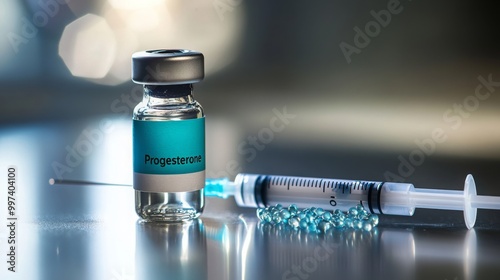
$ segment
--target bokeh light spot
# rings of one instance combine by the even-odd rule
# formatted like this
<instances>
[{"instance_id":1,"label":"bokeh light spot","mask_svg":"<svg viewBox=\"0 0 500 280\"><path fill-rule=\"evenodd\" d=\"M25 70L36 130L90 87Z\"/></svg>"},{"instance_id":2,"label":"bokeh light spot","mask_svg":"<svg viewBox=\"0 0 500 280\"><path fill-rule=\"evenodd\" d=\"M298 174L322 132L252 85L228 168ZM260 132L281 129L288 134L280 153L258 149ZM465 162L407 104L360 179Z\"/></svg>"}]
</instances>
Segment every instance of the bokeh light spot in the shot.
<instances>
[{"instance_id":1,"label":"bokeh light spot","mask_svg":"<svg viewBox=\"0 0 500 280\"><path fill-rule=\"evenodd\" d=\"M95 79L99 79L105 77L108 73L113 65L116 55L116 51L117 45L114 33L104 18L91 14L87 14L67 25L64 30L59 43L59 54L68 68L74 76Z\"/></svg>"}]
</instances>

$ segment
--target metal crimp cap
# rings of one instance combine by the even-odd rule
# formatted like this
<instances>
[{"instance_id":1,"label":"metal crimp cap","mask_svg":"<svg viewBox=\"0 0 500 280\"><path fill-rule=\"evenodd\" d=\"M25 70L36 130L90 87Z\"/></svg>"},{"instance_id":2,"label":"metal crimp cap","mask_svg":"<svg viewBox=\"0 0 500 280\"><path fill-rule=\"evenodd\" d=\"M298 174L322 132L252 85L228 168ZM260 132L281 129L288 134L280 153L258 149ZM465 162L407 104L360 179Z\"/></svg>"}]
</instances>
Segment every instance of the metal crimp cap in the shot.
<instances>
[{"instance_id":1,"label":"metal crimp cap","mask_svg":"<svg viewBox=\"0 0 500 280\"><path fill-rule=\"evenodd\" d=\"M132 55L132 79L135 83L142 84L162 85L185 84L195 83L201 81L204 77L204 57L202 53L190 50L174 49L161 49L157 50L152 50L137 52Z\"/></svg>"}]
</instances>

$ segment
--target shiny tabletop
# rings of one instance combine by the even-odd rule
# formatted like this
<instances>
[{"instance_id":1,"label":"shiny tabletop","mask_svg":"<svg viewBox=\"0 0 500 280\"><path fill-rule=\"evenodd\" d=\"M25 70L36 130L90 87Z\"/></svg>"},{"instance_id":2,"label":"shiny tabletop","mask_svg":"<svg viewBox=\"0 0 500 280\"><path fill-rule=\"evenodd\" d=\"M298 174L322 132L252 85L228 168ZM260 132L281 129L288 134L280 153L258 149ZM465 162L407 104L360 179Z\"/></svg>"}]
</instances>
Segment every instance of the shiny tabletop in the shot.
<instances>
[{"instance_id":1,"label":"shiny tabletop","mask_svg":"<svg viewBox=\"0 0 500 280\"><path fill-rule=\"evenodd\" d=\"M0 141L2 176L6 179L8 166L16 167L16 219L14 237L16 241L15 260L15 272L8 271L10 229L7 211L7 188L2 189L0 207L2 226L0 232L0 246L4 261L0 270L0 279L73 279L109 279L118 280L141 279L384 279L497 279L500 271L500 231L498 214L479 215L477 228L468 231L461 220L461 214L452 212L444 218L431 211L422 211L422 216L413 218L381 217L381 225L370 231L346 229L342 230L335 229L322 234L312 233L259 223L254 209L239 208L232 199L207 198L205 210L200 218L190 222L166 224L147 223L139 220L134 212L134 197L132 188L121 186L49 186L48 179L58 174L64 177L121 183L130 182L129 129L127 122L115 122L113 133L99 139L99 144L88 145L87 156L71 158L72 148L82 148L83 140L91 143L79 126L72 127L59 124L2 129ZM90 121L88 128L88 134L95 128Z\"/></svg>"}]
</instances>

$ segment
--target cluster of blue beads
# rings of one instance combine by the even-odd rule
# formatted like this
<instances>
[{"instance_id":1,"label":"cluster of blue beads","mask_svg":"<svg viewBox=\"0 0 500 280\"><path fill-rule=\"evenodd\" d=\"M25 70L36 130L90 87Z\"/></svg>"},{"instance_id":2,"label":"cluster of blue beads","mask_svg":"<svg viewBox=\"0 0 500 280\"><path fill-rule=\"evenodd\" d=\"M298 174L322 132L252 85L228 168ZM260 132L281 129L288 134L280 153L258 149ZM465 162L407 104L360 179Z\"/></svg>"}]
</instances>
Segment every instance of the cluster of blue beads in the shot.
<instances>
[{"instance_id":1,"label":"cluster of blue beads","mask_svg":"<svg viewBox=\"0 0 500 280\"><path fill-rule=\"evenodd\" d=\"M332 228L341 229L347 228L358 229L369 231L374 227L378 225L379 219L377 215L368 213L360 204L351 208L345 213L338 209L333 212L326 211L321 208L312 207L300 210L293 204L286 208L279 204L275 206L270 206L266 208L261 208L257 209L257 215L261 222L276 225L287 225L293 229L298 230L305 230L309 232L326 232Z\"/></svg>"}]
</instances>

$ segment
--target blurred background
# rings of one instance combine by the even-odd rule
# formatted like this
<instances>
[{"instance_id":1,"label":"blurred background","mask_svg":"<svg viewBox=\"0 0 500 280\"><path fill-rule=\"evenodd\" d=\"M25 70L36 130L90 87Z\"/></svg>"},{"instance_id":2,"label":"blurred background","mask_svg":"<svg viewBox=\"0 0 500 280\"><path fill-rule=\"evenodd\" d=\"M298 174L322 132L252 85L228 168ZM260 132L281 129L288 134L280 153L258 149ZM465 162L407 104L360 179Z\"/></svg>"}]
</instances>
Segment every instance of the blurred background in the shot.
<instances>
[{"instance_id":1,"label":"blurred background","mask_svg":"<svg viewBox=\"0 0 500 280\"><path fill-rule=\"evenodd\" d=\"M426 186L460 188L466 173L476 174L480 192L488 188L494 193L500 165L500 67L500 34L494 17L499 4L444 1L437 3L402 1L318 1L314 3L291 1L196 0L187 2L154 0L141 1L95 0L90 1L66 0L19 1L7 0L0 3L0 102L1 146L5 153L1 160L5 165L27 160L40 174L94 180L100 179L130 181L130 119L133 108L141 99L141 87L130 82L130 56L135 51L163 48L187 48L203 52L206 58L206 79L195 87L195 96L207 113L207 142L208 176L234 176L238 171L414 182ZM86 153L74 166L68 165L68 154L85 140L85 135L95 135L88 158ZM270 128L274 118L282 122L279 131ZM30 159L37 155L45 161Z\"/></svg>"},{"instance_id":2,"label":"blurred background","mask_svg":"<svg viewBox=\"0 0 500 280\"><path fill-rule=\"evenodd\" d=\"M134 265L134 249L122 244L148 242L149 230L135 224L133 194L130 189L115 187L54 187L48 185L48 178L77 179L116 183L131 183L131 117L133 108L142 99L142 88L130 81L131 54L137 51L164 48L185 48L204 52L207 78L195 86L195 97L204 107L207 117L207 177L234 177L238 172L413 182L418 187L462 189L466 174L474 173L479 194L500 195L500 34L497 21L500 4L495 2L449 1L329 1L195 0L190 1L136 0L2 0L0 5L0 173L15 164L18 171L18 214L26 224L19 234L24 265L17 279L67 279L72 272L71 279L113 279L123 266ZM380 224L391 227L420 225L465 229L461 212L418 210L413 218L383 216ZM477 235L492 237L479 242L483 248L497 248L499 216L497 212L480 210L476 227L484 230ZM208 199L204 222L210 226L210 218L219 213L245 213L254 217L253 210L238 209L233 201ZM499 270L493 262L481 268L484 275ZM0 219L6 221L5 200L0 200ZM454 267L439 279L456 279ZM5 245L6 231L0 231L1 249ZM100 253L107 245L108 253Z\"/></svg>"}]
</instances>

